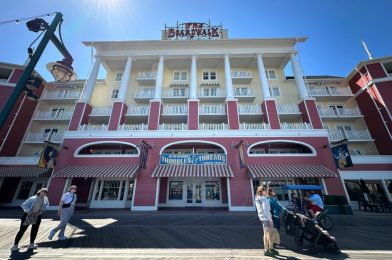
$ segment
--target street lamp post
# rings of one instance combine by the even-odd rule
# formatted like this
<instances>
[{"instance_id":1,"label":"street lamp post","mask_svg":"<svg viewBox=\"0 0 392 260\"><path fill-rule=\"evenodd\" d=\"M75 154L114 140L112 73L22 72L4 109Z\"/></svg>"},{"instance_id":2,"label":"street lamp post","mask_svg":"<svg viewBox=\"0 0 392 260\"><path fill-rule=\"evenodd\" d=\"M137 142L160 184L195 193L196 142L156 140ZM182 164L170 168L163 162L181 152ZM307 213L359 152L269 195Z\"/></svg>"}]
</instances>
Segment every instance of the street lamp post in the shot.
<instances>
[{"instance_id":1,"label":"street lamp post","mask_svg":"<svg viewBox=\"0 0 392 260\"><path fill-rule=\"evenodd\" d=\"M76 75L73 71L71 65L73 60L72 57L67 50L60 40L56 37L55 32L57 27L62 20L63 15L58 11L52 22L49 26L44 20L40 19L36 19L37 22L41 22L38 28L33 29L29 27L30 30L37 32L37 30L46 30L42 39L31 57L29 62L15 87L11 95L0 114L0 129L2 128L8 116L22 91L26 90L26 86L29 81L36 65L40 58L50 39L64 57L64 60L56 63L51 63L51 71L56 80L60 80L56 77L62 76L61 81L67 81L76 79Z\"/></svg>"}]
</instances>

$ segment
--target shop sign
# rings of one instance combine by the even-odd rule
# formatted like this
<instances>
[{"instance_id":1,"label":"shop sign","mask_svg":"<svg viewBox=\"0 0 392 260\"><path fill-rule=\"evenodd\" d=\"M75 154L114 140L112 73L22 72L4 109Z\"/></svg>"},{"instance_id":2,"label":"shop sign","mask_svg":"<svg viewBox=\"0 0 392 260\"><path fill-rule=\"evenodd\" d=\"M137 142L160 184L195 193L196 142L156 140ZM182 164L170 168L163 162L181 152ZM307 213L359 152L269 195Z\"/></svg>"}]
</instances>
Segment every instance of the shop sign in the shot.
<instances>
[{"instance_id":1,"label":"shop sign","mask_svg":"<svg viewBox=\"0 0 392 260\"><path fill-rule=\"evenodd\" d=\"M165 25L165 31L164 29L165 38L163 39L170 40L175 40L198 39L222 39L222 25L218 26L214 26L206 23L189 22L185 23L178 24L174 26L169 27Z\"/></svg>"},{"instance_id":2,"label":"shop sign","mask_svg":"<svg viewBox=\"0 0 392 260\"><path fill-rule=\"evenodd\" d=\"M166 165L169 164L177 165L194 164L202 165L205 164L227 164L227 158L225 154L162 154L160 157L160 164Z\"/></svg>"}]
</instances>

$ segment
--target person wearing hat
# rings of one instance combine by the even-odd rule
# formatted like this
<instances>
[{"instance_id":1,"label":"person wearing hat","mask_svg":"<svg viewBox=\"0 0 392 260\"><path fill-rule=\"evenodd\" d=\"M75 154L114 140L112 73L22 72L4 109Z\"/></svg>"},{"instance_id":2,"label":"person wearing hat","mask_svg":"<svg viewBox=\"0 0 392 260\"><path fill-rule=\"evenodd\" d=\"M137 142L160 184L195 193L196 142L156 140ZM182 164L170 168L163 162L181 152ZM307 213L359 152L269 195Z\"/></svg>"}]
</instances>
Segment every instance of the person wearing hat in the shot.
<instances>
[{"instance_id":1,"label":"person wearing hat","mask_svg":"<svg viewBox=\"0 0 392 260\"><path fill-rule=\"evenodd\" d=\"M58 235L58 240L65 240L69 238L64 235L66 227L74 211L75 205L77 198L76 193L77 189L77 185L71 185L69 188L67 193L63 194L63 195L60 202L58 212L58 216L60 216L60 222L56 228L52 229L48 237L49 240L52 240L54 235L60 230L59 234Z\"/></svg>"},{"instance_id":2,"label":"person wearing hat","mask_svg":"<svg viewBox=\"0 0 392 260\"><path fill-rule=\"evenodd\" d=\"M30 236L30 243L27 249L36 249L38 246L34 242L38 233L39 228L44 211L49 207L49 201L47 197L48 190L46 188L42 188L33 196L27 199L21 206L24 211L24 213L21 218L21 223L19 231L16 236L13 247L11 249L12 251L16 251L20 249L18 245L23 235L27 229L29 225L32 225Z\"/></svg>"}]
</instances>

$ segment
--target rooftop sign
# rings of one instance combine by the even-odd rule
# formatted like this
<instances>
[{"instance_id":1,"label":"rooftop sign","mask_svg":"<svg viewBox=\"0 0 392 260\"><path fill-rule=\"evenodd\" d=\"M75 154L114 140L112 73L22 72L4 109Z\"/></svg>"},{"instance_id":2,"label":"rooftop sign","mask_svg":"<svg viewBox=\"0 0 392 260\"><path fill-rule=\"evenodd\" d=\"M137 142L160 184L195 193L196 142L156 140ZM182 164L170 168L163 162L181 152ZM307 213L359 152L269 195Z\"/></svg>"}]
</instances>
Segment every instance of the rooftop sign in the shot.
<instances>
[{"instance_id":1,"label":"rooftop sign","mask_svg":"<svg viewBox=\"0 0 392 260\"><path fill-rule=\"evenodd\" d=\"M166 40L183 40L206 39L223 39L223 32L222 25L214 26L209 23L203 23L193 22L183 23L179 24L178 21L176 26L166 26L165 24L164 37L162 37Z\"/></svg>"}]
</instances>

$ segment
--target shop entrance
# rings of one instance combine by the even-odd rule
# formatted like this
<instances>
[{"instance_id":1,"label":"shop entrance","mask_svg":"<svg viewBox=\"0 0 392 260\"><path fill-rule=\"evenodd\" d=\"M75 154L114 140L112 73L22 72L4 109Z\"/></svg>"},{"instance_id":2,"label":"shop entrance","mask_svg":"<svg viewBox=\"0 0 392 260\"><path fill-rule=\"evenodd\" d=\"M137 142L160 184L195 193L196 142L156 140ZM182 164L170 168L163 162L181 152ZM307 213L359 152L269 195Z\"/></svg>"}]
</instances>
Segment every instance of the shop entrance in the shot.
<instances>
[{"instance_id":1,"label":"shop entrance","mask_svg":"<svg viewBox=\"0 0 392 260\"><path fill-rule=\"evenodd\" d=\"M195 207L202 206L203 201L202 200L202 190L203 186L201 182L199 181L195 181L197 182L187 182L185 183L186 187L186 206Z\"/></svg>"}]
</instances>

